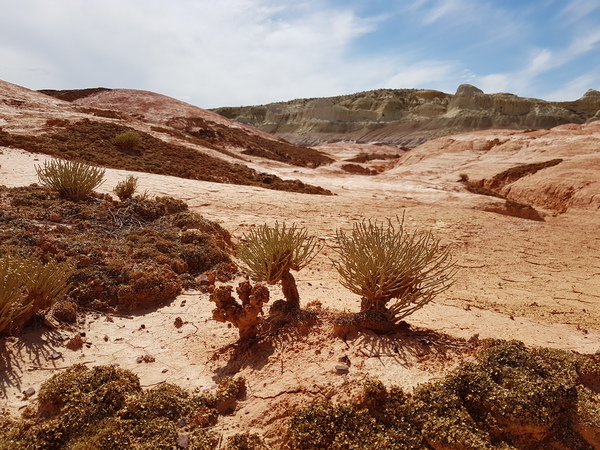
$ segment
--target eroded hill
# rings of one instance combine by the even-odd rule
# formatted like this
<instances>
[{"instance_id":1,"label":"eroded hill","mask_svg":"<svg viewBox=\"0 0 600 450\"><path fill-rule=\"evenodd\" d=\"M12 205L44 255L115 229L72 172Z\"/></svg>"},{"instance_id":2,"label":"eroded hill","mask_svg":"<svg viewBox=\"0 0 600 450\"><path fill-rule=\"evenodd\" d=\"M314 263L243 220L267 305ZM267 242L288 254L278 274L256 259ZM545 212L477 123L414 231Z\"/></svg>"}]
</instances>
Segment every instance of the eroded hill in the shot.
<instances>
[{"instance_id":1,"label":"eroded hill","mask_svg":"<svg viewBox=\"0 0 600 450\"><path fill-rule=\"evenodd\" d=\"M433 138L469 131L491 129L544 129L568 123L582 124L587 121L600 119L600 91L590 90L578 100L567 102L552 102L536 99L519 97L508 93L487 94L472 85L461 85L454 95L432 90L400 89L384 89L328 98L301 99L258 106L219 108L213 110L224 116L256 127L264 131L284 138L298 145L314 145L326 142L353 141L364 143L377 142L403 146L411 148Z\"/></svg>"}]
</instances>

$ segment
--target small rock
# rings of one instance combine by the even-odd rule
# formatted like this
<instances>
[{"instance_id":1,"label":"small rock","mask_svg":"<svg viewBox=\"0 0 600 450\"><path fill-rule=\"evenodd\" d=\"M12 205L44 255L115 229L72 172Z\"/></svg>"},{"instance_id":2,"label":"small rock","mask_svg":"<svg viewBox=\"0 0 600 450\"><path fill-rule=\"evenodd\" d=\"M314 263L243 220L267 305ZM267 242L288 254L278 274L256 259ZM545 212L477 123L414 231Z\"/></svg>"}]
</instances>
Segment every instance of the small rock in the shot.
<instances>
[{"instance_id":1,"label":"small rock","mask_svg":"<svg viewBox=\"0 0 600 450\"><path fill-rule=\"evenodd\" d=\"M146 328L145 324L141 324L139 328L141 329L145 329Z\"/></svg>"},{"instance_id":2,"label":"small rock","mask_svg":"<svg viewBox=\"0 0 600 450\"><path fill-rule=\"evenodd\" d=\"M419 343L423 344L424 345L430 345L431 343L431 341L427 339L426 339L422 338L424 339L419 339Z\"/></svg>"},{"instance_id":3,"label":"small rock","mask_svg":"<svg viewBox=\"0 0 600 450\"><path fill-rule=\"evenodd\" d=\"M181 418L178 422L177 426L181 428L186 427L188 425L188 421L184 418Z\"/></svg>"},{"instance_id":4,"label":"small rock","mask_svg":"<svg viewBox=\"0 0 600 450\"><path fill-rule=\"evenodd\" d=\"M190 442L189 436L185 435L179 435L178 437L177 444L179 448L184 448L184 449L188 447Z\"/></svg>"},{"instance_id":5,"label":"small rock","mask_svg":"<svg viewBox=\"0 0 600 450\"><path fill-rule=\"evenodd\" d=\"M62 357L62 352L56 351L53 352L53 353L49 355L49 359L54 360L56 360Z\"/></svg>"},{"instance_id":6,"label":"small rock","mask_svg":"<svg viewBox=\"0 0 600 450\"><path fill-rule=\"evenodd\" d=\"M182 319L180 318L182 317L177 317L174 322L174 326L177 328L181 328L183 325L184 324Z\"/></svg>"},{"instance_id":7,"label":"small rock","mask_svg":"<svg viewBox=\"0 0 600 450\"><path fill-rule=\"evenodd\" d=\"M86 332L81 332L78 334L82 337L86 337Z\"/></svg>"},{"instance_id":8,"label":"small rock","mask_svg":"<svg viewBox=\"0 0 600 450\"><path fill-rule=\"evenodd\" d=\"M349 367L346 365L336 365L335 367L336 371L341 372L347 372L349 371Z\"/></svg>"},{"instance_id":9,"label":"small rock","mask_svg":"<svg viewBox=\"0 0 600 450\"><path fill-rule=\"evenodd\" d=\"M24 394L26 398L33 396L36 392L34 388L31 387L24 391L23 390L23 394Z\"/></svg>"},{"instance_id":10,"label":"small rock","mask_svg":"<svg viewBox=\"0 0 600 450\"><path fill-rule=\"evenodd\" d=\"M167 370L169 369L165 368L160 372L165 373L169 371Z\"/></svg>"},{"instance_id":11,"label":"small rock","mask_svg":"<svg viewBox=\"0 0 600 450\"><path fill-rule=\"evenodd\" d=\"M350 366L350 360L348 356L346 354L338 359L339 362L344 364L345 365Z\"/></svg>"},{"instance_id":12,"label":"small rock","mask_svg":"<svg viewBox=\"0 0 600 450\"><path fill-rule=\"evenodd\" d=\"M144 360L143 356L139 356L136 358L136 362L139 364L143 362Z\"/></svg>"},{"instance_id":13,"label":"small rock","mask_svg":"<svg viewBox=\"0 0 600 450\"><path fill-rule=\"evenodd\" d=\"M105 335L103 339L104 339L105 342L108 342L109 340L109 339L108 335Z\"/></svg>"}]
</instances>

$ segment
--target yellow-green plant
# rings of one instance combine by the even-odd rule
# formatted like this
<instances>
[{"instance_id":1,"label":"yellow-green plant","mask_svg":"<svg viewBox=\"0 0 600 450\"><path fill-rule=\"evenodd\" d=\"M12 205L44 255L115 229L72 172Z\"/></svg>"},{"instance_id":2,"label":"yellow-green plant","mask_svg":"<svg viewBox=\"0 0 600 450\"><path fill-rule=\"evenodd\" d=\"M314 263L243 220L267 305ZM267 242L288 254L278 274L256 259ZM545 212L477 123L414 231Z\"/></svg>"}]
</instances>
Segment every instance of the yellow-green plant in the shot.
<instances>
[{"instance_id":1,"label":"yellow-green plant","mask_svg":"<svg viewBox=\"0 0 600 450\"><path fill-rule=\"evenodd\" d=\"M125 131L125 132L117 134L114 139L115 145L120 149L124 151L132 151L136 149L141 143L142 139L138 133L134 131Z\"/></svg>"},{"instance_id":2,"label":"yellow-green plant","mask_svg":"<svg viewBox=\"0 0 600 450\"><path fill-rule=\"evenodd\" d=\"M138 186L138 178L132 175L128 175L124 181L120 181L113 190L113 191L118 197L121 201L127 200L132 198Z\"/></svg>"},{"instance_id":3,"label":"yellow-green plant","mask_svg":"<svg viewBox=\"0 0 600 450\"><path fill-rule=\"evenodd\" d=\"M100 168L82 163L62 160L45 161L43 166L36 166L36 170L39 181L44 185L57 192L64 198L75 201L83 200L93 192L93 190L102 184L104 180L105 170Z\"/></svg>"},{"instance_id":4,"label":"yellow-green plant","mask_svg":"<svg viewBox=\"0 0 600 450\"><path fill-rule=\"evenodd\" d=\"M290 270L298 271L308 265L320 250L320 246L315 237L309 236L307 230L299 228L294 224L289 227L284 223L280 225L277 221L272 227L265 224L255 228L243 236L243 242L240 246L238 257L246 266L248 272L253 279L273 284L281 281L281 285L284 296L291 308L299 309L299 296L294 278Z\"/></svg>"},{"instance_id":5,"label":"yellow-green plant","mask_svg":"<svg viewBox=\"0 0 600 450\"><path fill-rule=\"evenodd\" d=\"M331 261L341 276L341 284L354 293L362 297L361 311L375 310L384 313L390 322L397 322L429 303L434 297L450 287L452 278L455 274L449 247L442 248L439 241L429 232L406 233L401 220L396 227L389 218L383 222L367 220L354 224L351 234L338 230L336 234L338 246L335 250L340 258ZM391 299L397 299L394 303L388 306Z\"/></svg>"},{"instance_id":6,"label":"yellow-green plant","mask_svg":"<svg viewBox=\"0 0 600 450\"><path fill-rule=\"evenodd\" d=\"M69 263L52 260L44 265L38 258L31 256L25 257L8 253L0 256L0 334L18 333L21 328L33 315L42 310L47 309L67 292L70 287L66 280L74 273L74 267Z\"/></svg>"}]
</instances>

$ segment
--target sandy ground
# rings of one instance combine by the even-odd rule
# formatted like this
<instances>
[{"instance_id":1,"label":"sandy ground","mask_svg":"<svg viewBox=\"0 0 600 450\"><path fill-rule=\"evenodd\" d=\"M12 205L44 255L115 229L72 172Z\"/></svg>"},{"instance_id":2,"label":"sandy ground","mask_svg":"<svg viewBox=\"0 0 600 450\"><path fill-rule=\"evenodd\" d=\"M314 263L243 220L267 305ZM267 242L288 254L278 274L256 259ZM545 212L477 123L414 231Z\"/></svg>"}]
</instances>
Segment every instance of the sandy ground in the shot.
<instances>
[{"instance_id":1,"label":"sandy ground","mask_svg":"<svg viewBox=\"0 0 600 450\"><path fill-rule=\"evenodd\" d=\"M454 286L407 320L418 334L380 337L366 334L346 342L334 337L326 320L306 334L279 336L244 353L236 349L237 330L211 320L212 305L205 294L190 291L169 304L130 316L90 315L81 329L72 332L38 329L8 343L10 353L4 356L6 368L0 377L1 405L16 413L36 397L25 399L21 392L31 387L37 390L44 379L78 361L87 365L118 364L139 374L143 386L149 387L166 380L194 390L212 389L220 377L237 373L248 378L248 393L234 414L218 423L223 435L241 430L260 431L276 447L284 420L291 408L317 399L332 398L356 387L367 376L372 375L409 389L420 383L444 375L467 349L468 344L458 339L477 335L481 338L519 339L529 345L553 347L588 353L600 352L600 214L582 211L546 217L546 222L537 222L481 211L484 206L496 200L465 193L458 183L406 180L400 176L372 177L344 174L332 167L312 171L263 162L261 170L323 186L335 192L336 196L310 196L249 187L216 184L138 173L142 191L181 198L208 219L217 221L239 238L250 226L277 221L300 224L322 240L324 249L311 266L296 274L303 305L317 299L327 309L358 311L359 299L341 286L331 263L335 232L365 218L382 219L404 215L408 231L431 230L446 245L451 246L458 271ZM46 157L4 148L0 156L0 185L17 186L37 182L34 167ZM63 344L74 332L85 332L86 343L82 350L70 351ZM100 190L108 193L128 172L107 170L107 178ZM335 366L344 355L352 362L348 373L337 373ZM177 316L186 323L178 330L173 324ZM153 356L155 362L138 362L143 355ZM272 299L282 298L275 286Z\"/></svg>"}]
</instances>

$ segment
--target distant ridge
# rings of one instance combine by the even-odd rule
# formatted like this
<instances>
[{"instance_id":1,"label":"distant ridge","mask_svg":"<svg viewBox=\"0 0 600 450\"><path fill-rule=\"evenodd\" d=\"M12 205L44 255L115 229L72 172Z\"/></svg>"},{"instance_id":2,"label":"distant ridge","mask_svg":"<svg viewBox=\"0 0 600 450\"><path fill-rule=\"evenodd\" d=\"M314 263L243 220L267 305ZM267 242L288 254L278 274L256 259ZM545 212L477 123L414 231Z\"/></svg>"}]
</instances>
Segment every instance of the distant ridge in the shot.
<instances>
[{"instance_id":1,"label":"distant ridge","mask_svg":"<svg viewBox=\"0 0 600 450\"><path fill-rule=\"evenodd\" d=\"M486 94L475 86L466 84L460 86L454 95L434 90L402 89L382 89L341 96L325 98L300 99L257 106L215 108L211 110L223 116L255 127L266 132L283 138L297 145L316 145L322 143L349 140L361 143L379 142L412 148L433 138L464 132L489 129L543 129L569 123L581 124L600 119L600 91L590 90L577 101L553 102L537 99L520 97L509 93Z\"/></svg>"}]
</instances>

